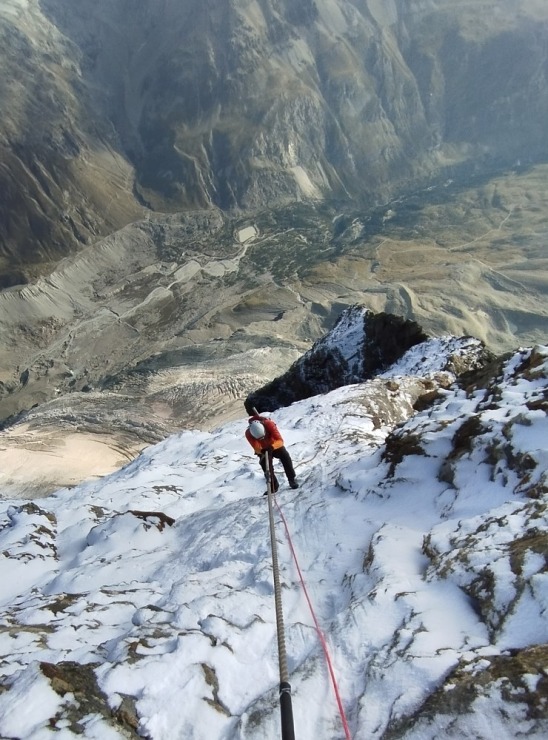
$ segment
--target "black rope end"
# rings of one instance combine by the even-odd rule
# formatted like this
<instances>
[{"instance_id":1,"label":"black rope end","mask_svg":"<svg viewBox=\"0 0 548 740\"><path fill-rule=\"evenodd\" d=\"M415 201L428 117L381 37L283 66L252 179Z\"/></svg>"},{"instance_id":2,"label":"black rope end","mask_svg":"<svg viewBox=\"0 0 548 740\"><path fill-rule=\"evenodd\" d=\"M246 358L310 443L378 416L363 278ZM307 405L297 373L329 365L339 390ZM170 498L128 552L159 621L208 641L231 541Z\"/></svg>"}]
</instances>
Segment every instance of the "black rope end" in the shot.
<instances>
[{"instance_id":1,"label":"black rope end","mask_svg":"<svg viewBox=\"0 0 548 740\"><path fill-rule=\"evenodd\" d=\"M291 685L287 682L281 682L279 686L279 692L280 698L283 694L287 694L291 695Z\"/></svg>"}]
</instances>

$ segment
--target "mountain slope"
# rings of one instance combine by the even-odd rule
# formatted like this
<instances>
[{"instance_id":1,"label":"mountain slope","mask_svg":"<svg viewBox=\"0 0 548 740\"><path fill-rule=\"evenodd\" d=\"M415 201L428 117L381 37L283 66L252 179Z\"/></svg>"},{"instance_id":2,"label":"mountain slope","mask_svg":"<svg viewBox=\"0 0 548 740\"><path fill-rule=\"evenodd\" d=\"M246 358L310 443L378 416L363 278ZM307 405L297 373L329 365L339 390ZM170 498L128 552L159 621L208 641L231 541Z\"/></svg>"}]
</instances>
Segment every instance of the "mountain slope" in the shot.
<instances>
[{"instance_id":1,"label":"mountain slope","mask_svg":"<svg viewBox=\"0 0 548 740\"><path fill-rule=\"evenodd\" d=\"M132 194L133 171L131 165L120 150L111 126L97 108L92 92L82 79L81 54L75 45L45 16L39 0L7 0L0 5L0 57L4 72L0 85L3 115L0 127L0 189L3 195L0 206L0 288L27 282L38 275L50 272L61 258L142 216L143 210Z\"/></svg>"},{"instance_id":2,"label":"mountain slope","mask_svg":"<svg viewBox=\"0 0 548 740\"><path fill-rule=\"evenodd\" d=\"M3 108L0 136L0 188L5 195L0 206L0 286L10 286L47 272L59 258L151 212L178 212L195 208L256 209L301 201L325 200L373 205L449 177L469 177L471 173L489 174L502 166L545 161L548 150L545 122L548 113L546 35L548 12L539 0L501 1L493 14L491 2L395 0L382 4L374 0L308 0L297 5L289 0L209 0L124 0L114 3L104 0L7 0L0 6L0 56L5 74L0 86Z\"/></svg>"},{"instance_id":3,"label":"mountain slope","mask_svg":"<svg viewBox=\"0 0 548 740\"><path fill-rule=\"evenodd\" d=\"M450 338L420 344L381 376L296 403L274 414L295 460L301 488L293 493L283 485L278 496L322 629L326 634L353 737L405 738L545 736L548 726L545 698L546 620L545 512L548 481L547 417L548 347L521 350L493 371L477 375L465 390L450 383L455 376L438 368L457 352L466 358L470 341ZM209 433L186 431L146 450L127 467L109 477L35 502L2 503L7 522L0 532L3 589L2 618L7 628L0 633L4 691L0 696L0 735L24 738L47 737L55 731L68 738L83 730L86 737L215 738L274 738L279 732L275 622L266 504L259 467L243 437L245 423L238 420ZM288 654L297 735L305 739L344 737L320 647L279 520L278 533Z\"/></svg>"},{"instance_id":4,"label":"mountain slope","mask_svg":"<svg viewBox=\"0 0 548 740\"><path fill-rule=\"evenodd\" d=\"M426 347L434 347L435 341L424 344L428 338L420 326L414 322L386 313L375 314L361 306L352 306L342 312L332 330L320 339L281 376L249 395L245 402L246 409L250 415L254 408L271 411L311 396L328 392L342 386L367 380L374 377L404 357L409 358L416 356L414 371L421 373L421 363L428 361L422 354ZM452 355L451 344L440 340L443 347L436 370L439 372L449 370L458 377L484 367L495 359L493 354L478 340L470 338L467 345L463 340L456 341Z\"/></svg>"},{"instance_id":5,"label":"mountain slope","mask_svg":"<svg viewBox=\"0 0 548 740\"><path fill-rule=\"evenodd\" d=\"M10 425L17 454L25 454L40 424L57 459L72 443L74 430L94 428L111 468L176 428L195 424L205 428L238 414L242 398L279 374L331 328L343 308L356 303L418 322L429 336L472 334L498 352L545 341L548 326L546 236L548 166L539 164L546 149L546 4L535 0L493 2L334 0L300 3L277 0L214 2L159 0L121 1L5 0L0 5L0 59L5 73L0 83L0 289L0 425ZM79 478L71 463L70 472L53 483L73 484ZM12 474L1 459L0 476ZM81 477L97 472L91 463Z\"/></svg>"}]
</instances>

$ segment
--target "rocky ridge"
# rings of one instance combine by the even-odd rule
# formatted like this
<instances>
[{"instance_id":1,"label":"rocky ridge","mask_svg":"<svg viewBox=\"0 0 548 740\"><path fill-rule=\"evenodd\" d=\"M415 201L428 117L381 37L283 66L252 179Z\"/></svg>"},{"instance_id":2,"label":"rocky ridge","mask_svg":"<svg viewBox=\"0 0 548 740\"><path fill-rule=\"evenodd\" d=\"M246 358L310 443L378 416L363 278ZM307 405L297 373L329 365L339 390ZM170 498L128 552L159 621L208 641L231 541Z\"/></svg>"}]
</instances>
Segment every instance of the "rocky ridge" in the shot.
<instances>
[{"instance_id":1,"label":"rocky ridge","mask_svg":"<svg viewBox=\"0 0 548 740\"><path fill-rule=\"evenodd\" d=\"M417 357L415 368L419 375L421 362L433 363L428 357L433 351L434 340L430 340L417 323L389 314L375 314L362 306L354 306L345 310L330 333L319 340L281 376L249 395L245 402L246 411L251 414L254 408L269 412L314 395L328 392L344 385L363 382L383 373L405 356L408 364L416 353ZM494 360L494 355L477 340L470 337L467 344L465 340L454 341L454 356L451 352L452 340L440 339L441 357L439 372L450 371L457 377L483 368Z\"/></svg>"}]
</instances>

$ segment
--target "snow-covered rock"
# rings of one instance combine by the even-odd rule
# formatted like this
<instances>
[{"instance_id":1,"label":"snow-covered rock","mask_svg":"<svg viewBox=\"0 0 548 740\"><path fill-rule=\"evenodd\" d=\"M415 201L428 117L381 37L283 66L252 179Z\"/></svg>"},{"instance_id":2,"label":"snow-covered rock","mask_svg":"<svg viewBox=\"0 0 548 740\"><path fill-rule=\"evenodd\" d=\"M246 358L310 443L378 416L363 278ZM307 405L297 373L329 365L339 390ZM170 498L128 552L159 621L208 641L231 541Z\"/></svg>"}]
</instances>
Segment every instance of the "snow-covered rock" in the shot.
<instances>
[{"instance_id":1,"label":"snow-covered rock","mask_svg":"<svg viewBox=\"0 0 548 740\"><path fill-rule=\"evenodd\" d=\"M250 414L253 408L265 411L272 411L300 400L350 384L368 380L382 373L426 376L435 372L450 372L453 378L485 366L493 360L493 354L476 338L447 336L438 338L429 338L417 323L392 314L372 312L362 305L354 305L344 310L333 329L325 336L314 343L313 347L291 365L287 372L248 396L244 404Z\"/></svg>"},{"instance_id":2,"label":"snow-covered rock","mask_svg":"<svg viewBox=\"0 0 548 740\"><path fill-rule=\"evenodd\" d=\"M443 354L470 356L470 340L447 339L413 348L378 377L305 399L273 413L294 460L301 489L280 488L274 507L295 731L300 740L335 739L346 737L320 640L288 542L286 524L315 615L327 645L349 730L353 738L547 737L546 662L548 644L546 550L548 346L523 350L485 370L457 375L448 368ZM274 738L279 736L278 659L267 501L260 469L243 436L245 420L232 422L210 433L185 431L149 448L125 468L101 480L58 492L35 503L2 501L0 647L3 677L0 698L0 736L26 739L147 737L153 740Z\"/></svg>"}]
</instances>

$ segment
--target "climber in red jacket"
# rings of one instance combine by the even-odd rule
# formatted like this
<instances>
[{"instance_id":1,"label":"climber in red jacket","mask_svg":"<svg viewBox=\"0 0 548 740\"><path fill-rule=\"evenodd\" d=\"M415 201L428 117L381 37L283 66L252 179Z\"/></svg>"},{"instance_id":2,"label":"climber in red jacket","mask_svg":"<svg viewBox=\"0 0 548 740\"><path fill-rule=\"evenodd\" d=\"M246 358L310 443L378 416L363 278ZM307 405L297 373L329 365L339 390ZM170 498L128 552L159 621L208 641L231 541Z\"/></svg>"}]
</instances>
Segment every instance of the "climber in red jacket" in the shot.
<instances>
[{"instance_id":1,"label":"climber in red jacket","mask_svg":"<svg viewBox=\"0 0 548 740\"><path fill-rule=\"evenodd\" d=\"M261 468L266 475L266 452L270 453L272 457L280 460L282 464L290 486L293 489L298 489L298 484L290 455L284 445L284 441L274 421L270 419L258 415L254 415L248 419L248 427L245 433L246 438L253 448L255 452L259 457ZM272 472L272 491L277 492L279 485L276 476Z\"/></svg>"}]
</instances>

